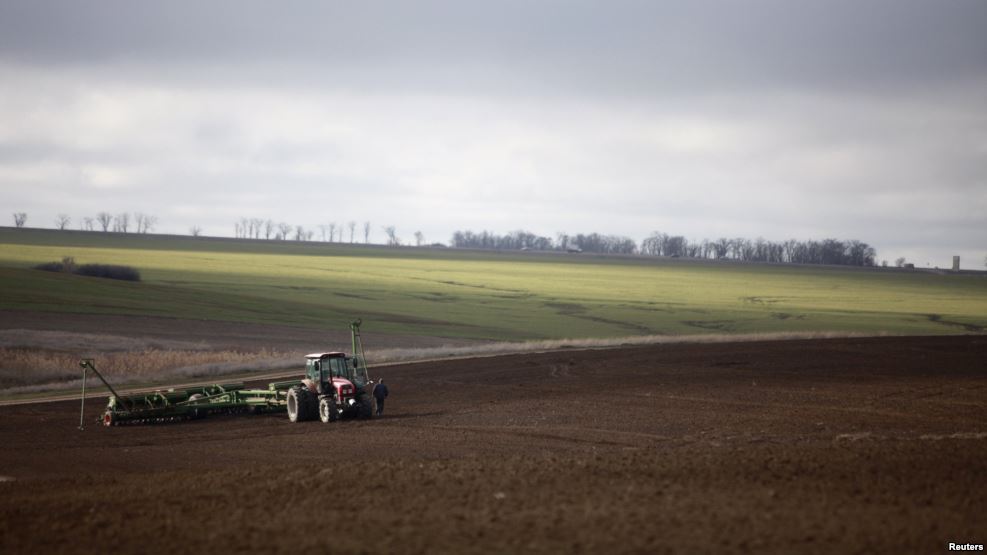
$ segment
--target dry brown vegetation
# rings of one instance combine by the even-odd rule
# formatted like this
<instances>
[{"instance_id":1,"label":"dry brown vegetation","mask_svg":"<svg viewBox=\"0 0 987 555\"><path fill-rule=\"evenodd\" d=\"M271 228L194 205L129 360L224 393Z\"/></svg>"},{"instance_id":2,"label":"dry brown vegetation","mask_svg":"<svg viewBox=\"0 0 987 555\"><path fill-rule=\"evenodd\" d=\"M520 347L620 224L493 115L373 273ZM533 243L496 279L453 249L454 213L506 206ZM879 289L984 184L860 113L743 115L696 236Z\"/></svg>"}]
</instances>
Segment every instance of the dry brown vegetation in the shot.
<instances>
[{"instance_id":1,"label":"dry brown vegetation","mask_svg":"<svg viewBox=\"0 0 987 555\"><path fill-rule=\"evenodd\" d=\"M301 353L292 353L266 348L255 350L210 350L208 344L93 334L15 330L1 330L0 335L0 394L9 395L76 389L81 386L81 371L78 365L80 358L94 358L98 369L114 384L169 384L179 380L220 378L227 375L267 372L301 367ZM368 360L374 364L539 352L563 349L589 349L641 345L808 339L846 337L854 334L810 332L737 335L647 336L595 339L568 339L421 348L399 348L368 350Z\"/></svg>"},{"instance_id":2,"label":"dry brown vegetation","mask_svg":"<svg viewBox=\"0 0 987 555\"><path fill-rule=\"evenodd\" d=\"M188 378L202 378L252 370L271 370L288 368L299 363L278 352L264 349L257 352L142 349L136 351L104 352L95 357L97 368L115 384L162 382L168 380ZM81 382L80 357L78 353L27 348L0 348L0 389L9 394L58 390L80 387Z\"/></svg>"},{"instance_id":3,"label":"dry brown vegetation","mask_svg":"<svg viewBox=\"0 0 987 555\"><path fill-rule=\"evenodd\" d=\"M154 383L160 384L179 379L207 378L233 373L283 369L298 364L297 357L272 348L244 349L213 349L204 341L196 342L144 337L138 338L115 335L17 329L0 330L0 391L5 395L75 389L81 386L80 358L93 358L100 372L115 384Z\"/></svg>"}]
</instances>

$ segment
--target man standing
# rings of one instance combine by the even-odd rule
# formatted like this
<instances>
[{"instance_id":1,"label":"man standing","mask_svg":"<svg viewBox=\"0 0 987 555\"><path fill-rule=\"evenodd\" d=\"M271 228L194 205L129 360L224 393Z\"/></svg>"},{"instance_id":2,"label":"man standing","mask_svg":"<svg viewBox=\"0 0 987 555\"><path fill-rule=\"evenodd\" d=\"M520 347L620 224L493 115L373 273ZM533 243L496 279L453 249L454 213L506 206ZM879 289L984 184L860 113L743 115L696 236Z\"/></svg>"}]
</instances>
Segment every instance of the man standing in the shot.
<instances>
[{"instance_id":1,"label":"man standing","mask_svg":"<svg viewBox=\"0 0 987 555\"><path fill-rule=\"evenodd\" d=\"M376 415L381 416L383 412L385 399L387 398L389 392L387 387L382 378L375 386L373 390L373 395L376 401Z\"/></svg>"}]
</instances>

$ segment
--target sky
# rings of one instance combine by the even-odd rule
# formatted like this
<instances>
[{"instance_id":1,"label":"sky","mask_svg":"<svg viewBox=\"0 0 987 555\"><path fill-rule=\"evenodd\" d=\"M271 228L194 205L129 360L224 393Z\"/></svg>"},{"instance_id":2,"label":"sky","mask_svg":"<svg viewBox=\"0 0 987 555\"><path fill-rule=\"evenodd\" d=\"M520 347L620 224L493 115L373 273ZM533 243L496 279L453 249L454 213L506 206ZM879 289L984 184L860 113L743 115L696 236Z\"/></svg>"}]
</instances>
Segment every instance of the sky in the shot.
<instances>
[{"instance_id":1,"label":"sky","mask_svg":"<svg viewBox=\"0 0 987 555\"><path fill-rule=\"evenodd\" d=\"M0 210L0 225L13 225L13 212L26 212L28 227L54 227L57 214L70 215L72 229L99 212L142 212L157 217L156 232L186 234L194 225L208 235L232 236L239 218L263 218L317 230L321 225L371 222L371 242L384 242L384 226L394 226L405 244L420 230L427 241L447 242L455 229L505 233L522 228L544 236L596 232L642 239L655 230L696 240L724 237L862 240L877 248L879 261L905 257L918 266L950 267L952 255L961 255L964 269L983 269L987 252L987 3L980 0L664 1L500 0L496 2L438 1L102 1L0 0Z\"/></svg>"}]
</instances>

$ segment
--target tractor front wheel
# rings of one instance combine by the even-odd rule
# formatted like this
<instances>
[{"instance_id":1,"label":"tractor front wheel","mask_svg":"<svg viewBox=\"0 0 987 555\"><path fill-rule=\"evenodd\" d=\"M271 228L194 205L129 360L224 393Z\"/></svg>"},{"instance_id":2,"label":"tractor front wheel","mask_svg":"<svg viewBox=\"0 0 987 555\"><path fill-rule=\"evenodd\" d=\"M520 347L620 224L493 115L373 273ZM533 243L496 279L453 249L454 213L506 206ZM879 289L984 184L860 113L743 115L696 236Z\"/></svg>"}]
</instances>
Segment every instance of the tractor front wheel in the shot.
<instances>
[{"instance_id":1,"label":"tractor front wheel","mask_svg":"<svg viewBox=\"0 0 987 555\"><path fill-rule=\"evenodd\" d=\"M320 399L319 404L319 412L320 420L324 423L334 422L338 419L339 413L335 399L331 396L325 396Z\"/></svg>"}]
</instances>

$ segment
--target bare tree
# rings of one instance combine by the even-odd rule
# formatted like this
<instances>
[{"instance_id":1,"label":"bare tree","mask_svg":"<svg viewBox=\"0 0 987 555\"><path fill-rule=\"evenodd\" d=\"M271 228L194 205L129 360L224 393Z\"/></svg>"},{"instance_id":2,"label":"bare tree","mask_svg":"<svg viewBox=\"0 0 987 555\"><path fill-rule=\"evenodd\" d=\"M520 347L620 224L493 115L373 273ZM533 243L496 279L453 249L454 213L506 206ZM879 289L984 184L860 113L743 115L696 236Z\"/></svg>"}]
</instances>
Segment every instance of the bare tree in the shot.
<instances>
[{"instance_id":1,"label":"bare tree","mask_svg":"<svg viewBox=\"0 0 987 555\"><path fill-rule=\"evenodd\" d=\"M278 231L278 239L283 240L287 240L292 227L288 223L282 222L277 225Z\"/></svg>"},{"instance_id":2,"label":"bare tree","mask_svg":"<svg viewBox=\"0 0 987 555\"><path fill-rule=\"evenodd\" d=\"M396 235L396 228L393 226L387 226L383 228L388 238L388 246L400 246L400 239Z\"/></svg>"},{"instance_id":3,"label":"bare tree","mask_svg":"<svg viewBox=\"0 0 987 555\"><path fill-rule=\"evenodd\" d=\"M18 212L13 214L15 225L18 228L23 228L26 223L27 219L27 214L23 212Z\"/></svg>"},{"instance_id":4,"label":"bare tree","mask_svg":"<svg viewBox=\"0 0 987 555\"><path fill-rule=\"evenodd\" d=\"M895 260L895 267L900 268L904 267L906 260L904 257L900 257Z\"/></svg>"},{"instance_id":5,"label":"bare tree","mask_svg":"<svg viewBox=\"0 0 987 555\"><path fill-rule=\"evenodd\" d=\"M569 249L569 237L567 233L563 232L559 232L555 235L557 236L556 243L559 249L563 251Z\"/></svg>"},{"instance_id":6,"label":"bare tree","mask_svg":"<svg viewBox=\"0 0 987 555\"><path fill-rule=\"evenodd\" d=\"M416 246L420 247L423 244L424 240L424 236L422 232L420 231L416 231L414 235L416 242Z\"/></svg>"},{"instance_id":7,"label":"bare tree","mask_svg":"<svg viewBox=\"0 0 987 555\"><path fill-rule=\"evenodd\" d=\"M326 234L328 226L325 224L321 224L317 227L319 227L321 234L321 240L326 243L327 238L327 234Z\"/></svg>"},{"instance_id":8,"label":"bare tree","mask_svg":"<svg viewBox=\"0 0 987 555\"><path fill-rule=\"evenodd\" d=\"M270 239L273 232L275 228L275 224L272 220L268 219L264 225L265 239Z\"/></svg>"},{"instance_id":9,"label":"bare tree","mask_svg":"<svg viewBox=\"0 0 987 555\"><path fill-rule=\"evenodd\" d=\"M305 234L305 230L303 226L299 225L295 227L295 239L296 241L300 241L304 240Z\"/></svg>"},{"instance_id":10,"label":"bare tree","mask_svg":"<svg viewBox=\"0 0 987 555\"><path fill-rule=\"evenodd\" d=\"M125 233L129 232L128 231L130 221L130 217L129 213L123 212L114 217L114 231Z\"/></svg>"},{"instance_id":11,"label":"bare tree","mask_svg":"<svg viewBox=\"0 0 987 555\"><path fill-rule=\"evenodd\" d=\"M91 217L84 217L83 222L83 229L87 231L94 231L94 219Z\"/></svg>"},{"instance_id":12,"label":"bare tree","mask_svg":"<svg viewBox=\"0 0 987 555\"><path fill-rule=\"evenodd\" d=\"M357 223L354 221L350 221L349 223L348 221L348 225L350 236L350 241L348 241L352 244L354 242L354 238L355 230Z\"/></svg>"},{"instance_id":13,"label":"bare tree","mask_svg":"<svg viewBox=\"0 0 987 555\"><path fill-rule=\"evenodd\" d=\"M75 273L77 266L76 262L74 258L75 257L67 256L62 258L62 271L70 274Z\"/></svg>"},{"instance_id":14,"label":"bare tree","mask_svg":"<svg viewBox=\"0 0 987 555\"><path fill-rule=\"evenodd\" d=\"M647 255L658 256L662 255L668 238L667 234L655 231L641 242L640 252Z\"/></svg>"},{"instance_id":15,"label":"bare tree","mask_svg":"<svg viewBox=\"0 0 987 555\"><path fill-rule=\"evenodd\" d=\"M56 227L60 230L65 230L68 226L70 222L70 217L65 214L59 214L56 218L55 223Z\"/></svg>"},{"instance_id":16,"label":"bare tree","mask_svg":"<svg viewBox=\"0 0 987 555\"><path fill-rule=\"evenodd\" d=\"M193 225L190 229L190 234L194 237L199 237L201 233L201 227L197 225Z\"/></svg>"},{"instance_id":17,"label":"bare tree","mask_svg":"<svg viewBox=\"0 0 987 555\"><path fill-rule=\"evenodd\" d=\"M106 212L99 212L96 217L97 222L101 225L103 232L108 232L113 219L112 215Z\"/></svg>"},{"instance_id":18,"label":"bare tree","mask_svg":"<svg viewBox=\"0 0 987 555\"><path fill-rule=\"evenodd\" d=\"M253 230L253 238L259 239L262 231L263 223L264 225L264 220L259 218L253 218L251 222Z\"/></svg>"},{"instance_id":19,"label":"bare tree","mask_svg":"<svg viewBox=\"0 0 987 555\"><path fill-rule=\"evenodd\" d=\"M364 234L364 242L365 244L369 243L369 237L371 229L371 223L367 220L364 224L363 228Z\"/></svg>"},{"instance_id":20,"label":"bare tree","mask_svg":"<svg viewBox=\"0 0 987 555\"><path fill-rule=\"evenodd\" d=\"M329 242L334 242L334 238L337 225L335 222L331 222L328 224L329 234Z\"/></svg>"},{"instance_id":21,"label":"bare tree","mask_svg":"<svg viewBox=\"0 0 987 555\"><path fill-rule=\"evenodd\" d=\"M152 230L157 221L157 217L137 212L139 213L134 213L136 228L137 233L145 234Z\"/></svg>"}]
</instances>

